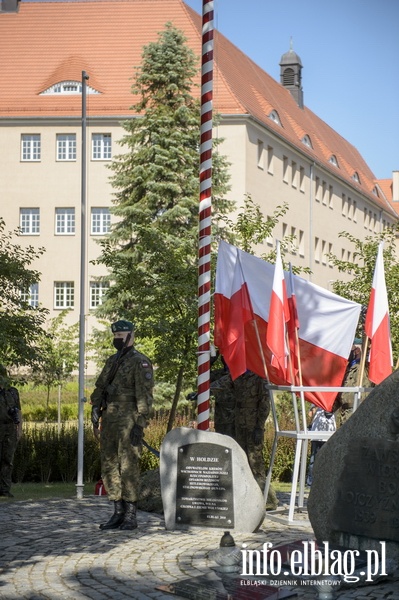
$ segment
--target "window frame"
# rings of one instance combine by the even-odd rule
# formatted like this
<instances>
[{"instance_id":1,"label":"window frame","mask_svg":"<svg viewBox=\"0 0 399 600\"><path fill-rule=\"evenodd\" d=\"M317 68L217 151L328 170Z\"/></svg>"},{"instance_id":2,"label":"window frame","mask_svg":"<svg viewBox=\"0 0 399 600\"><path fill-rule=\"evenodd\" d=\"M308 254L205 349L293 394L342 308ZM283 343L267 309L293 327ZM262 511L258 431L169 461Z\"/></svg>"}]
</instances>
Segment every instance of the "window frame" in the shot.
<instances>
[{"instance_id":1,"label":"window frame","mask_svg":"<svg viewBox=\"0 0 399 600\"><path fill-rule=\"evenodd\" d=\"M91 157L93 161L98 161L111 160L112 156L112 138L111 133L92 133L92 140ZM109 143L105 144L105 139L109 139Z\"/></svg>"},{"instance_id":2,"label":"window frame","mask_svg":"<svg viewBox=\"0 0 399 600\"><path fill-rule=\"evenodd\" d=\"M60 310L71 309L75 307L75 289L73 281L54 281L54 288L53 305L54 310ZM58 303L58 299L62 300L61 304Z\"/></svg>"},{"instance_id":3,"label":"window frame","mask_svg":"<svg viewBox=\"0 0 399 600\"><path fill-rule=\"evenodd\" d=\"M95 236L100 235L106 235L110 232L111 220L111 215L108 207L92 207L90 217L90 234ZM96 215L100 215L99 222L99 231L95 231L94 218ZM94 212L98 210L98 213Z\"/></svg>"},{"instance_id":4,"label":"window frame","mask_svg":"<svg viewBox=\"0 0 399 600\"><path fill-rule=\"evenodd\" d=\"M35 134L27 134L21 133L21 162L41 162L41 133Z\"/></svg>"},{"instance_id":5,"label":"window frame","mask_svg":"<svg viewBox=\"0 0 399 600\"><path fill-rule=\"evenodd\" d=\"M76 228L75 207L55 207L55 212L54 235L59 236L65 235L66 236L74 236L76 232ZM63 217L64 225L63 230L57 231L61 221L58 217ZM67 231L70 226L71 230ZM71 218L67 218L70 214Z\"/></svg>"},{"instance_id":6,"label":"window frame","mask_svg":"<svg viewBox=\"0 0 399 600\"><path fill-rule=\"evenodd\" d=\"M57 133L56 136L56 158L57 162L76 162L77 158L77 148L76 133ZM65 145L64 152L60 152L62 148L62 141ZM65 154L65 157L64 157L60 154Z\"/></svg>"},{"instance_id":7,"label":"window frame","mask_svg":"<svg viewBox=\"0 0 399 600\"><path fill-rule=\"evenodd\" d=\"M40 207L20 207L19 212L19 228L22 235L40 235Z\"/></svg>"}]
</instances>

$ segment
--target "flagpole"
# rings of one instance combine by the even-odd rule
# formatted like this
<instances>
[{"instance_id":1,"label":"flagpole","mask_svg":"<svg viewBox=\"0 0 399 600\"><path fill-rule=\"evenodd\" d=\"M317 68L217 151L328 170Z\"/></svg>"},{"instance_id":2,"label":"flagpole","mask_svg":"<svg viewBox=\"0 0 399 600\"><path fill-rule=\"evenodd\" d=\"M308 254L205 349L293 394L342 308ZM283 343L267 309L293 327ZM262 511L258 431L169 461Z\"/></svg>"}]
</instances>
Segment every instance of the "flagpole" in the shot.
<instances>
[{"instance_id":1,"label":"flagpole","mask_svg":"<svg viewBox=\"0 0 399 600\"><path fill-rule=\"evenodd\" d=\"M213 82L213 1L203 0L202 25L201 97L200 165L200 194L199 217L199 236L198 293L198 378L197 425L199 430L209 430L210 370L210 333L211 241L211 208L212 186L212 118Z\"/></svg>"}]
</instances>

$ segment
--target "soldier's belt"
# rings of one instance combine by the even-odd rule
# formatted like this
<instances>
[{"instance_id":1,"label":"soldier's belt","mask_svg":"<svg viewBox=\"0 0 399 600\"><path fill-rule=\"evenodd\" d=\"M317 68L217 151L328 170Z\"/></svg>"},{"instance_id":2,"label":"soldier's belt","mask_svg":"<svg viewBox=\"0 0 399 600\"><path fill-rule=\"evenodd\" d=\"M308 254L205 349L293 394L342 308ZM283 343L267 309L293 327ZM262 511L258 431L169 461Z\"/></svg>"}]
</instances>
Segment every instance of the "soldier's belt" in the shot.
<instances>
[{"instance_id":1,"label":"soldier's belt","mask_svg":"<svg viewBox=\"0 0 399 600\"><path fill-rule=\"evenodd\" d=\"M111 395L108 399L108 403L121 402L128 402L130 403L135 402L135 397L130 395Z\"/></svg>"}]
</instances>

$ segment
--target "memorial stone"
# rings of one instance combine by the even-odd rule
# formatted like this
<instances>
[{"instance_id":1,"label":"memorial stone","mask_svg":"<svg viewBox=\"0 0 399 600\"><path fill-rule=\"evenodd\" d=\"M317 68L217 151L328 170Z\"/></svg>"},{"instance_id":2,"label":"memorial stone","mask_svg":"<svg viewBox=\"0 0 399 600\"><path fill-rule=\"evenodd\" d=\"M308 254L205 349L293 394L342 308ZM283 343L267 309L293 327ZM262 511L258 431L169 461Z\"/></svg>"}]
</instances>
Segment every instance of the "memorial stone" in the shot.
<instances>
[{"instance_id":1,"label":"memorial stone","mask_svg":"<svg viewBox=\"0 0 399 600\"><path fill-rule=\"evenodd\" d=\"M166 529L173 529L195 527L213 527L231 531L248 532L256 531L262 522L265 515L265 504L263 494L255 480L249 466L247 458L243 450L231 437L216 433L186 428L176 428L167 434L162 442L160 460L161 489Z\"/></svg>"},{"instance_id":2,"label":"memorial stone","mask_svg":"<svg viewBox=\"0 0 399 600\"><path fill-rule=\"evenodd\" d=\"M385 542L387 560L399 561L399 448L397 419L399 407L399 371L395 371L391 376L375 387L350 418L326 443L317 455L314 470L314 477L307 504L309 518L317 540L326 541L352 549L381 551L381 542Z\"/></svg>"}]
</instances>

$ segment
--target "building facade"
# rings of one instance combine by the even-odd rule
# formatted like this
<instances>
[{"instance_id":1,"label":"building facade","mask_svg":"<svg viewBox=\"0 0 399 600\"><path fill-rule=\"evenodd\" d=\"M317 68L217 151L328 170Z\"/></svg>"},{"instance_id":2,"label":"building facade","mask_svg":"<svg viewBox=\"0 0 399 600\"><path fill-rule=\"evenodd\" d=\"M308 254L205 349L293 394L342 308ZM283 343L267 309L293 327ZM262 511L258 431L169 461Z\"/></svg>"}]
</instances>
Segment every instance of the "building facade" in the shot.
<instances>
[{"instance_id":1,"label":"building facade","mask_svg":"<svg viewBox=\"0 0 399 600\"><path fill-rule=\"evenodd\" d=\"M201 52L201 17L180 0L86 0L70 2L22 2L7 0L0 14L0 191L1 214L9 230L22 229L17 243L45 248L45 253L34 266L42 275L40 282L25 292L33 305L41 304L50 310L51 317L69 308L68 322L75 323L79 320L82 204L82 131L86 133L85 179L87 259L86 308L89 332L96 321L93 314L107 288L98 279L105 271L93 263L100 251L98 241L107 235L112 223L110 208L112 201L109 166L113 157L121 152L118 142L123 134L121 123L125 118L136 118L129 107L135 102L131 90L134 68L140 65L143 46L154 40L169 20L184 31L188 42L198 56ZM213 134L224 140L220 147L230 164L231 186L229 197L237 203L237 212L248 193L267 216L286 202L290 208L260 253L275 246L276 240L291 234L295 239L286 257L294 265L311 268L313 282L330 289L332 281L343 276L327 261L330 251L345 260L351 260L353 248L339 233L345 231L360 239L379 232L399 219L394 204L399 201L397 172L391 181L378 181L359 153L353 146L306 107L302 85L302 62L292 48L280 59L281 81L275 81L225 38L215 32L214 109L222 117ZM87 123L82 128L82 98L83 72L87 73Z\"/></svg>"}]
</instances>

